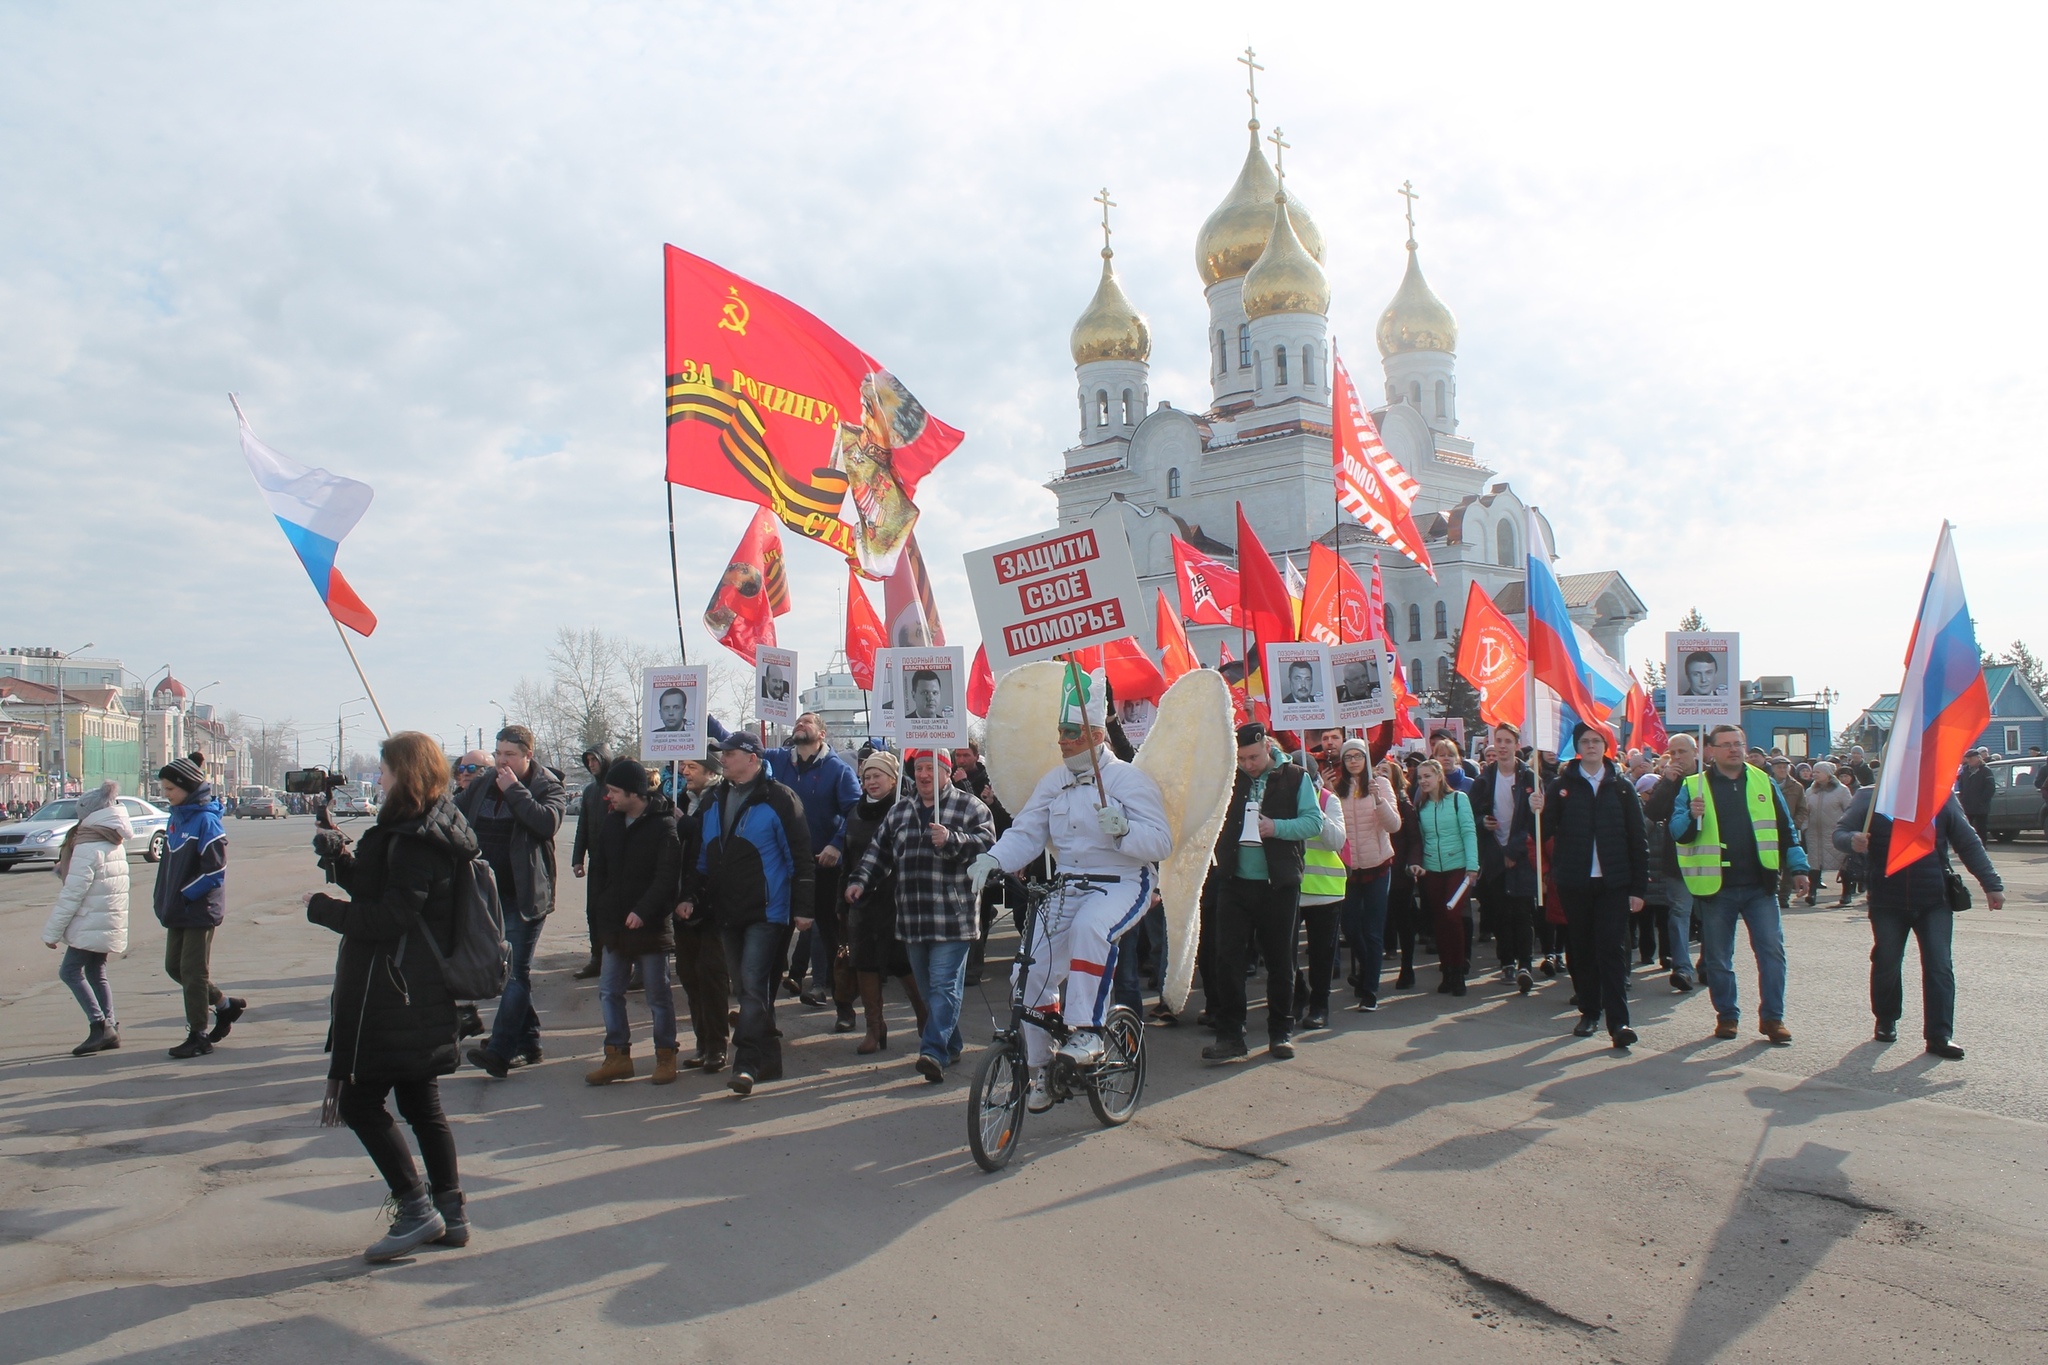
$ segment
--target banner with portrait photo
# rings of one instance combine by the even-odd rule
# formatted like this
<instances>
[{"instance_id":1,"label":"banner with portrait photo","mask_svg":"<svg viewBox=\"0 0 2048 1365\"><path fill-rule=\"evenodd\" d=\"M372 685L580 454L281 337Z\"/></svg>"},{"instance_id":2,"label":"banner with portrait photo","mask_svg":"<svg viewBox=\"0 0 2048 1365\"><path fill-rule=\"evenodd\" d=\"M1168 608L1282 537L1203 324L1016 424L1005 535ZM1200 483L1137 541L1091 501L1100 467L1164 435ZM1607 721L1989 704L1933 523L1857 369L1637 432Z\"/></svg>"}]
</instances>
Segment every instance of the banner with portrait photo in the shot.
<instances>
[{"instance_id":1,"label":"banner with portrait photo","mask_svg":"<svg viewBox=\"0 0 2048 1365\"><path fill-rule=\"evenodd\" d=\"M797 685L797 653L792 650L762 646L756 649L756 714L763 721L784 726L792 724L801 710Z\"/></svg>"},{"instance_id":2,"label":"banner with portrait photo","mask_svg":"<svg viewBox=\"0 0 2048 1365\"><path fill-rule=\"evenodd\" d=\"M706 667L677 665L643 669L643 708L641 756L645 761L663 763L676 760L704 758L707 754L706 705Z\"/></svg>"},{"instance_id":3,"label":"banner with portrait photo","mask_svg":"<svg viewBox=\"0 0 2048 1365\"><path fill-rule=\"evenodd\" d=\"M1152 701L1134 698L1130 699L1120 699L1116 702L1118 722L1128 741L1134 746L1141 745L1149 733L1156 714L1156 706Z\"/></svg>"},{"instance_id":4,"label":"banner with portrait photo","mask_svg":"<svg viewBox=\"0 0 2048 1365\"><path fill-rule=\"evenodd\" d=\"M1738 633L1667 632L1665 721L1668 729L1693 728L1723 724L1741 724L1741 708Z\"/></svg>"},{"instance_id":5,"label":"banner with portrait photo","mask_svg":"<svg viewBox=\"0 0 2048 1365\"><path fill-rule=\"evenodd\" d=\"M903 749L950 748L967 744L968 713L965 706L966 658L964 646L891 649L890 668L899 705L895 736Z\"/></svg>"},{"instance_id":6,"label":"banner with portrait photo","mask_svg":"<svg viewBox=\"0 0 2048 1365\"><path fill-rule=\"evenodd\" d=\"M1272 643L1265 646L1266 677L1271 697L1271 728L1278 730L1299 730L1330 727L1337 724L1331 677L1331 647L1317 642Z\"/></svg>"},{"instance_id":7,"label":"banner with portrait photo","mask_svg":"<svg viewBox=\"0 0 2048 1365\"><path fill-rule=\"evenodd\" d=\"M873 651L874 687L871 698L870 719L870 732L874 737L893 738L898 734L897 682L893 665L894 649L878 648Z\"/></svg>"},{"instance_id":8,"label":"banner with portrait photo","mask_svg":"<svg viewBox=\"0 0 2048 1365\"><path fill-rule=\"evenodd\" d=\"M1394 720L1395 710L1392 689L1386 684L1391 670L1399 667L1398 662L1379 640L1333 646L1330 650L1331 671L1335 680L1336 724L1347 728L1376 726Z\"/></svg>"}]
</instances>

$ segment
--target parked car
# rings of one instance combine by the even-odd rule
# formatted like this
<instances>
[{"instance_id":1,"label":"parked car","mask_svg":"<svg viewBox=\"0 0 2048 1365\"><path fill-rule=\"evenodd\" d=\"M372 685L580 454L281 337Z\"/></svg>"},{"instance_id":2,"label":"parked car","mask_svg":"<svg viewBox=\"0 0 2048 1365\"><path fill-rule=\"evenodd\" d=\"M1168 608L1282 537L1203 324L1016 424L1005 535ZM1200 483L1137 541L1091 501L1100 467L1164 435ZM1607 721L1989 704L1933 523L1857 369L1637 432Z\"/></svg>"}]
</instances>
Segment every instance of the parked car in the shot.
<instances>
[{"instance_id":1,"label":"parked car","mask_svg":"<svg viewBox=\"0 0 2048 1365\"><path fill-rule=\"evenodd\" d=\"M343 789L336 792L330 802L331 814L338 819L375 817L378 807L355 791Z\"/></svg>"},{"instance_id":2,"label":"parked car","mask_svg":"<svg viewBox=\"0 0 2048 1365\"><path fill-rule=\"evenodd\" d=\"M1987 824L1991 838L2002 842L2010 841L2022 831L2040 831L2048 834L2048 811L2044 811L2044 794L2034 786L2046 759L2036 756L2022 759L1994 760L1987 765L1996 777L1997 783Z\"/></svg>"},{"instance_id":3,"label":"parked car","mask_svg":"<svg viewBox=\"0 0 2048 1365\"><path fill-rule=\"evenodd\" d=\"M0 826L0 871L35 862L55 862L66 833L77 823L77 800L68 798L47 803L26 820ZM161 859L167 839L168 813L137 797L119 797L135 831L135 838L128 846L129 852L140 852L148 863Z\"/></svg>"},{"instance_id":4,"label":"parked car","mask_svg":"<svg viewBox=\"0 0 2048 1365\"><path fill-rule=\"evenodd\" d=\"M268 787L248 786L240 789L234 811L235 818L286 818L287 811L282 801Z\"/></svg>"}]
</instances>

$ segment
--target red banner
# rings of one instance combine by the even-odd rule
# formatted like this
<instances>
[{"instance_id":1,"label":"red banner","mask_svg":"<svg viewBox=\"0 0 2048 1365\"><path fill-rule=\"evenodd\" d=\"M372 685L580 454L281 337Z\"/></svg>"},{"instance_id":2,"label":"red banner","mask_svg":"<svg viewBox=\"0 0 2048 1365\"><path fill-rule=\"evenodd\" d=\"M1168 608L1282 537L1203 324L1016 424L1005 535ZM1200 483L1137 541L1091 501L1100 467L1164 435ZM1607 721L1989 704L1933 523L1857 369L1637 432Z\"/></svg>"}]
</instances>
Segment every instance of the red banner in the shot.
<instances>
[{"instance_id":1,"label":"red banner","mask_svg":"<svg viewBox=\"0 0 2048 1365\"><path fill-rule=\"evenodd\" d=\"M1410 511L1420 486L1386 449L1341 360L1333 352L1333 460L1337 499L1364 527L1413 560L1435 579L1436 575Z\"/></svg>"},{"instance_id":2,"label":"red banner","mask_svg":"<svg viewBox=\"0 0 2048 1365\"><path fill-rule=\"evenodd\" d=\"M703 618L707 631L715 639L750 664L755 663L757 647L777 644L773 618L791 610L778 523L763 508L755 513L710 599Z\"/></svg>"},{"instance_id":3,"label":"red banner","mask_svg":"<svg viewBox=\"0 0 2048 1365\"><path fill-rule=\"evenodd\" d=\"M849 564L845 651L856 686L863 691L873 691L875 683L875 656L878 649L889 647L887 633L868 598L860 573Z\"/></svg>"},{"instance_id":4,"label":"red banner","mask_svg":"<svg viewBox=\"0 0 2048 1365\"><path fill-rule=\"evenodd\" d=\"M1242 505L1237 505L1239 579L1242 613L1261 646L1295 641L1293 607L1280 573L1244 517Z\"/></svg>"},{"instance_id":5,"label":"red banner","mask_svg":"<svg viewBox=\"0 0 2048 1365\"><path fill-rule=\"evenodd\" d=\"M1489 725L1508 723L1520 728L1525 721L1528 651L1522 635L1476 582L1470 583L1455 668L1479 693L1479 715Z\"/></svg>"},{"instance_id":6,"label":"red banner","mask_svg":"<svg viewBox=\"0 0 2048 1365\"><path fill-rule=\"evenodd\" d=\"M1239 575L1237 571L1213 559L1205 557L1176 535L1172 540L1182 617L1198 625L1238 625Z\"/></svg>"},{"instance_id":7,"label":"red banner","mask_svg":"<svg viewBox=\"0 0 2048 1365\"><path fill-rule=\"evenodd\" d=\"M1167 683L1159 668L1143 650L1134 638L1127 636L1102 645L1075 650L1069 656L1083 672L1103 671L1116 701L1143 700L1156 702L1164 693Z\"/></svg>"},{"instance_id":8,"label":"red banner","mask_svg":"<svg viewBox=\"0 0 2048 1365\"><path fill-rule=\"evenodd\" d=\"M1336 552L1316 541L1310 547L1299 634L1300 638L1332 645L1373 639L1381 632L1372 620L1369 595L1350 565Z\"/></svg>"},{"instance_id":9,"label":"red banner","mask_svg":"<svg viewBox=\"0 0 2048 1365\"><path fill-rule=\"evenodd\" d=\"M1165 593L1159 589L1156 616L1156 646L1163 652L1159 668L1168 687L1185 674L1201 666L1187 637L1182 621L1171 612Z\"/></svg>"},{"instance_id":10,"label":"red banner","mask_svg":"<svg viewBox=\"0 0 2048 1365\"><path fill-rule=\"evenodd\" d=\"M979 718L985 718L995 689L995 680L984 646L978 646L972 662L966 700L969 714Z\"/></svg>"},{"instance_id":11,"label":"red banner","mask_svg":"<svg viewBox=\"0 0 2048 1365\"><path fill-rule=\"evenodd\" d=\"M884 607L890 647L901 648L944 645L945 639L928 573L913 533L905 538L895 570L886 577L884 588Z\"/></svg>"},{"instance_id":12,"label":"red banner","mask_svg":"<svg viewBox=\"0 0 2048 1365\"><path fill-rule=\"evenodd\" d=\"M961 433L936 419L879 363L796 304L690 253L665 246L667 481L768 507L787 528L836 548L874 577L890 573L918 515L913 500L920 480L960 443ZM851 491L853 521L840 519Z\"/></svg>"}]
</instances>

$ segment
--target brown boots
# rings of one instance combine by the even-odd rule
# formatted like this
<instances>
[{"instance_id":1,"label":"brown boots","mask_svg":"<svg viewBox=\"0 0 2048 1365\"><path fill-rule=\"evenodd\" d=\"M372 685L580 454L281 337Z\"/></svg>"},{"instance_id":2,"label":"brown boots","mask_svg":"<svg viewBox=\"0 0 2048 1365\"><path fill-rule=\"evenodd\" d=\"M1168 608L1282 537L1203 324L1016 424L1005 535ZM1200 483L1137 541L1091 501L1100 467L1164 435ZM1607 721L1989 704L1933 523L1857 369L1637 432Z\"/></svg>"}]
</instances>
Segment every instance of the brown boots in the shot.
<instances>
[{"instance_id":1,"label":"brown boots","mask_svg":"<svg viewBox=\"0 0 2048 1365\"><path fill-rule=\"evenodd\" d=\"M655 1065L651 1078L652 1085L663 1085L672 1083L677 1079L678 1049L656 1047L655 1052Z\"/></svg>"},{"instance_id":2,"label":"brown boots","mask_svg":"<svg viewBox=\"0 0 2048 1365\"><path fill-rule=\"evenodd\" d=\"M882 978L879 973L863 972L858 974L858 987L867 1022L866 1036L856 1049L859 1055L870 1055L887 1047L887 1030L883 1010Z\"/></svg>"},{"instance_id":3,"label":"brown boots","mask_svg":"<svg viewBox=\"0 0 2048 1365\"><path fill-rule=\"evenodd\" d=\"M586 1083L594 1086L607 1084L613 1081L631 1079L635 1074L634 1066L628 1049L606 1045L604 1049L604 1059L601 1065L585 1074ZM673 1052L670 1052L671 1078L673 1079Z\"/></svg>"}]
</instances>

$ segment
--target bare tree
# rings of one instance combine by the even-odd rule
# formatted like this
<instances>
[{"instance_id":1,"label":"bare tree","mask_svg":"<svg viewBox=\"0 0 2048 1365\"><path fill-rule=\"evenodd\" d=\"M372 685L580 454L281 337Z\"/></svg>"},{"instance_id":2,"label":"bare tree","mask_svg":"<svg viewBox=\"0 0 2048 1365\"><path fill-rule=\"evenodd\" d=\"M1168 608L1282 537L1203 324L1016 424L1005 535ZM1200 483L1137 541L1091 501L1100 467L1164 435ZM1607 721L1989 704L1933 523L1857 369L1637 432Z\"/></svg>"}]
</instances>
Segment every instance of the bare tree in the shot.
<instances>
[{"instance_id":1,"label":"bare tree","mask_svg":"<svg viewBox=\"0 0 2048 1365\"><path fill-rule=\"evenodd\" d=\"M756 691L754 671L732 660L714 657L707 666L707 702L710 712L729 728L738 729L751 725L756 718Z\"/></svg>"},{"instance_id":2,"label":"bare tree","mask_svg":"<svg viewBox=\"0 0 2048 1365\"><path fill-rule=\"evenodd\" d=\"M255 785L277 786L283 773L291 765L288 760L298 737L295 721L290 718L274 721L242 716L231 711L223 720L245 757L243 769L246 781Z\"/></svg>"}]
</instances>

